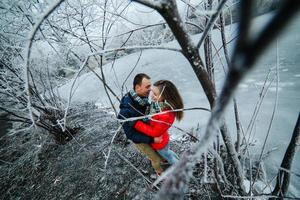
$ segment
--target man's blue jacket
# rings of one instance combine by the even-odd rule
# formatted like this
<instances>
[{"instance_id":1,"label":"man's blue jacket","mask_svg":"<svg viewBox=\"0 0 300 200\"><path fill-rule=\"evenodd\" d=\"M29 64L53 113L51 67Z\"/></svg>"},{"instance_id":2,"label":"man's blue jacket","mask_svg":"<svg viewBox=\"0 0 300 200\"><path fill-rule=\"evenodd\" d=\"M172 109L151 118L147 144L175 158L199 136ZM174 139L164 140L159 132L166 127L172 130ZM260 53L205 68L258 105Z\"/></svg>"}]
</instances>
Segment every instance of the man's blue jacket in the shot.
<instances>
[{"instance_id":1,"label":"man's blue jacket","mask_svg":"<svg viewBox=\"0 0 300 200\"><path fill-rule=\"evenodd\" d=\"M120 111L118 115L118 119L127 119L132 117L136 117L143 116L146 110L147 106L148 105L142 106L138 103L138 102L134 100L130 94L131 93L127 93L121 100L120 107ZM132 140L135 143L145 143L149 144L154 143L154 138L143 134L135 130L134 126L136 121L128 121L123 123L123 128L126 135L128 139Z\"/></svg>"}]
</instances>

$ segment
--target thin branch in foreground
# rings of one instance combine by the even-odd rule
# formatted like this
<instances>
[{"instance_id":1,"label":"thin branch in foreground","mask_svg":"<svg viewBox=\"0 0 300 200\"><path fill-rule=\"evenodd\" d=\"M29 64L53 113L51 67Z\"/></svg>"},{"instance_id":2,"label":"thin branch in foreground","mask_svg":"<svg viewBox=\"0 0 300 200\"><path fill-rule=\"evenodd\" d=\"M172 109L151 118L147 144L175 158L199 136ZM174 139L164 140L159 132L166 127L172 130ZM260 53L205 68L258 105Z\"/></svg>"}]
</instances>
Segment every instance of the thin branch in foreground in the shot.
<instances>
[{"instance_id":1,"label":"thin branch in foreground","mask_svg":"<svg viewBox=\"0 0 300 200\"><path fill-rule=\"evenodd\" d=\"M133 117L122 120L117 119L119 120L118 121L122 123L124 122L138 120L143 120L141 119L152 117L157 115L161 115L166 113L175 112L181 111L198 110L203 110L208 112L212 112L209 109L200 107L194 107L192 108L178 109L168 110L161 112L153 114L145 115L138 117Z\"/></svg>"},{"instance_id":2,"label":"thin branch in foreground","mask_svg":"<svg viewBox=\"0 0 300 200\"><path fill-rule=\"evenodd\" d=\"M27 107L29 111L29 116L32 122L34 127L35 127L35 120L33 115L32 106L31 96L30 89L30 85L29 81L30 77L29 73L30 57L33 40L39 28L45 19L65 0L57 0L57 1L53 3L50 7L41 17L38 22L36 22L29 35L28 44L26 49L25 66L25 80L24 78L25 84L25 91L27 95L27 101L28 99L27 106Z\"/></svg>"},{"instance_id":3,"label":"thin branch in foreground","mask_svg":"<svg viewBox=\"0 0 300 200\"><path fill-rule=\"evenodd\" d=\"M104 168L105 169L106 169L109 157L110 157L110 155L113 145L114 140L117 135L120 131L122 127L123 126L119 126L117 130L116 129L115 133L112 138L110 144L108 153L106 157Z\"/></svg>"},{"instance_id":4,"label":"thin branch in foreground","mask_svg":"<svg viewBox=\"0 0 300 200\"><path fill-rule=\"evenodd\" d=\"M123 96L123 92L124 90L125 84L129 78L130 76L130 74L131 76L134 70L135 70L138 65L139 62L142 55L142 51L140 51L140 53L136 62L133 68L132 68L123 82L121 88L121 93Z\"/></svg>"},{"instance_id":5,"label":"thin branch in foreground","mask_svg":"<svg viewBox=\"0 0 300 200\"><path fill-rule=\"evenodd\" d=\"M254 180L252 184L252 188L255 182L258 177L260 165L263 155L267 141L269 137L271 128L274 120L275 114L277 110L278 101L278 97L279 77L279 60L278 45L278 41L276 41L276 94L275 101L273 109L271 118L269 124L266 136L264 140L264 141L261 152L259 157L258 166Z\"/></svg>"},{"instance_id":6,"label":"thin branch in foreground","mask_svg":"<svg viewBox=\"0 0 300 200\"><path fill-rule=\"evenodd\" d=\"M123 156L118 152L116 150L116 154L123 160L127 163L135 170L139 173L146 182L146 183L151 184L152 182L140 172L140 170L135 167L128 159ZM160 189L156 186L153 186L157 188L155 189Z\"/></svg>"},{"instance_id":7,"label":"thin branch in foreground","mask_svg":"<svg viewBox=\"0 0 300 200\"><path fill-rule=\"evenodd\" d=\"M83 63L81 67L78 71L72 83L68 99L67 107L66 107L63 119L63 131L65 131L66 121L67 116L69 108L71 103L72 93L75 83L79 76L82 71L86 65L89 59L89 57L87 57Z\"/></svg>"}]
</instances>

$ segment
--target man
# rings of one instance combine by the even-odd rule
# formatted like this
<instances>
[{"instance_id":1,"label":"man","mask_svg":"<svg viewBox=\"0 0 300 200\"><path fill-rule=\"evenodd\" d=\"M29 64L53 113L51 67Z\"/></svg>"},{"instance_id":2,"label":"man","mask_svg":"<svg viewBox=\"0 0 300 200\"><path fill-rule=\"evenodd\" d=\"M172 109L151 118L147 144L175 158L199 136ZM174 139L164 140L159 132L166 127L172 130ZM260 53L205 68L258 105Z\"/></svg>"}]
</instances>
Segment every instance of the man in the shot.
<instances>
[{"instance_id":1,"label":"man","mask_svg":"<svg viewBox=\"0 0 300 200\"><path fill-rule=\"evenodd\" d=\"M148 99L149 94L151 90L151 80L149 76L143 73L140 73L135 76L133 83L133 90L130 91L122 98L120 106L120 111L118 115L118 119L125 119L142 116L145 114L146 109L149 104ZM150 145L152 143L160 143L163 139L160 137L156 138L150 137L139 132L134 128L135 121L128 121L123 123L123 128L127 138L131 140L139 151L145 154L151 161L152 166L157 174L161 174L163 170L161 164L162 159L159 155Z\"/></svg>"}]
</instances>

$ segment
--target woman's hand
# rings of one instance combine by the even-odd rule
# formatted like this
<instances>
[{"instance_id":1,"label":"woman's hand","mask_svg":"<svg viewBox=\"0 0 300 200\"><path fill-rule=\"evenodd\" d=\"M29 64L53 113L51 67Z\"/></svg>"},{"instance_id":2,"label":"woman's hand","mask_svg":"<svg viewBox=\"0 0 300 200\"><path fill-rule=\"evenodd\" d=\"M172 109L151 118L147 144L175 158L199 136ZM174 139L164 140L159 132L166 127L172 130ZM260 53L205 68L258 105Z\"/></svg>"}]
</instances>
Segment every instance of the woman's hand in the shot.
<instances>
[{"instance_id":1,"label":"woman's hand","mask_svg":"<svg viewBox=\"0 0 300 200\"><path fill-rule=\"evenodd\" d=\"M162 135L158 137L154 137L154 143L161 143L163 140L163 136Z\"/></svg>"}]
</instances>

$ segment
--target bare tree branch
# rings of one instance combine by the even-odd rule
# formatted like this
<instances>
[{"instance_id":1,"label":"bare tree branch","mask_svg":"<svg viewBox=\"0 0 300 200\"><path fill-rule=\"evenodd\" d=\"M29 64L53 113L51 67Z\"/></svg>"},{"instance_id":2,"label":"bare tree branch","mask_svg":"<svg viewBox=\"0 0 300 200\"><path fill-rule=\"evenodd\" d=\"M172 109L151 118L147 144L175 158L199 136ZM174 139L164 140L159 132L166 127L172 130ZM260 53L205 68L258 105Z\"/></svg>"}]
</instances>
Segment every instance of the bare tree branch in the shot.
<instances>
[{"instance_id":1,"label":"bare tree branch","mask_svg":"<svg viewBox=\"0 0 300 200\"><path fill-rule=\"evenodd\" d=\"M153 183L139 171L141 170L139 170L127 159L118 152L116 152L119 157L127 163L135 170L137 171L139 175L141 175L143 179L147 181L148 185L149 184ZM157 186L153 186L156 187L157 190L159 188Z\"/></svg>"},{"instance_id":2,"label":"bare tree branch","mask_svg":"<svg viewBox=\"0 0 300 200\"><path fill-rule=\"evenodd\" d=\"M219 4L217 10L217 12L212 15L207 25L202 34L201 38L198 43L197 46L198 50L209 32L212 28L221 11L227 0L222 0Z\"/></svg>"},{"instance_id":3,"label":"bare tree branch","mask_svg":"<svg viewBox=\"0 0 300 200\"><path fill-rule=\"evenodd\" d=\"M278 41L276 41L276 94L275 101L273 109L271 118L269 124L266 136L264 140L261 152L259 157L259 161L258 168L260 167L260 163L262 159L264 152L267 141L269 137L271 128L272 126L276 111L277 111L278 100L278 96L279 78L279 60L278 45ZM259 168L256 172L252 186L254 185L254 183L258 177L259 172Z\"/></svg>"},{"instance_id":4,"label":"bare tree branch","mask_svg":"<svg viewBox=\"0 0 300 200\"><path fill-rule=\"evenodd\" d=\"M113 145L114 140L117 135L120 131L122 127L123 126L119 126L117 130L116 129L115 133L112 138L110 144L108 152L106 156L105 165L104 164L104 169L106 169L109 157L110 157L111 152Z\"/></svg>"},{"instance_id":5,"label":"bare tree branch","mask_svg":"<svg viewBox=\"0 0 300 200\"><path fill-rule=\"evenodd\" d=\"M30 80L29 73L30 59L31 49L34 37L39 28L45 19L65 0L57 0L57 1L53 3L51 7L43 14L38 22L36 22L29 35L28 44L26 49L25 66L25 89L27 96L27 107L29 111L29 116L33 124L34 126L35 124L35 120L33 115L32 106L31 95L30 91L30 87L29 78Z\"/></svg>"}]
</instances>

